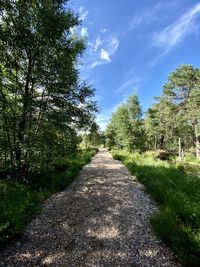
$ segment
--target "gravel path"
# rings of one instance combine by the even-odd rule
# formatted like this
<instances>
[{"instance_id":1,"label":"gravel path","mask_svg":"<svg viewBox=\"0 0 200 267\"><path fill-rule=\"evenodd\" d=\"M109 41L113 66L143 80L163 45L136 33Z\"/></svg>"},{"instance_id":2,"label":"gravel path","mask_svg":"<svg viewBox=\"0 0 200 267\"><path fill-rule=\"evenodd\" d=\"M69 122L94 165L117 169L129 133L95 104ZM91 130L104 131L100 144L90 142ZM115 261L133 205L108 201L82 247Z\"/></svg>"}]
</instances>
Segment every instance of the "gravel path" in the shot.
<instances>
[{"instance_id":1,"label":"gravel path","mask_svg":"<svg viewBox=\"0 0 200 267\"><path fill-rule=\"evenodd\" d=\"M156 238L149 223L149 218L156 208L153 202L145 192L143 188L119 161L113 159L111 155L105 149L101 149L93 159L91 163L84 167L76 181L66 190L53 196L45 202L44 208L39 216L31 222L21 240L0 254L0 266L72 266L102 266L113 267L122 266L126 267L137 266L180 266L174 261L172 252Z\"/></svg>"}]
</instances>

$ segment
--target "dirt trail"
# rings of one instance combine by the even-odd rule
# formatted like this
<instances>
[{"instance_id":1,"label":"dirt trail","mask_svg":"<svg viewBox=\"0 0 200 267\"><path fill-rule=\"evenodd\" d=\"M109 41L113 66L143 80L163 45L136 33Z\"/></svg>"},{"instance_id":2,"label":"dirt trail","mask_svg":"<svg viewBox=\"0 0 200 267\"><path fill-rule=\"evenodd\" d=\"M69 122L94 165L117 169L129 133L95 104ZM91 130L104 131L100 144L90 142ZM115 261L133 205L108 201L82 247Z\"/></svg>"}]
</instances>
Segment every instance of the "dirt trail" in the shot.
<instances>
[{"instance_id":1,"label":"dirt trail","mask_svg":"<svg viewBox=\"0 0 200 267\"><path fill-rule=\"evenodd\" d=\"M105 266L112 267L122 266L126 267L130 266L179 266L174 262L172 252L156 238L149 223L149 218L156 208L153 202L145 192L143 188L119 161L114 160L110 154L105 149L101 149L93 159L91 163L84 167L76 181L66 190L55 195L46 201L43 209L41 213L28 227L22 239L18 242L0 254L0 266L78 266Z\"/></svg>"}]
</instances>

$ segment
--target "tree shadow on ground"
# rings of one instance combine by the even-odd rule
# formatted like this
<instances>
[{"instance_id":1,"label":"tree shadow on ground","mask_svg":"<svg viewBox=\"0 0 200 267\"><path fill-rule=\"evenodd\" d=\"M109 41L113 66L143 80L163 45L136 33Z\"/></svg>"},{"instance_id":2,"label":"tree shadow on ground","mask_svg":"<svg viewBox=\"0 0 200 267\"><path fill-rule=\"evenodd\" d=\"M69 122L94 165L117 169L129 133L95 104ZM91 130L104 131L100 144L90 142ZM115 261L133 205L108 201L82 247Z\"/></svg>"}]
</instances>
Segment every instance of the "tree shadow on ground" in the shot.
<instances>
[{"instance_id":1,"label":"tree shadow on ground","mask_svg":"<svg viewBox=\"0 0 200 267\"><path fill-rule=\"evenodd\" d=\"M143 187L134 182L133 178L119 161L114 161L105 150L101 150L91 163L84 168L77 179L67 190L55 195L46 202L42 212L29 226L22 239L17 243L2 253L3 259L2 266L23 266L137 266L175 266L172 259L172 255L168 250L155 236L149 224L149 218L155 210L150 199L143 191Z\"/></svg>"}]
</instances>

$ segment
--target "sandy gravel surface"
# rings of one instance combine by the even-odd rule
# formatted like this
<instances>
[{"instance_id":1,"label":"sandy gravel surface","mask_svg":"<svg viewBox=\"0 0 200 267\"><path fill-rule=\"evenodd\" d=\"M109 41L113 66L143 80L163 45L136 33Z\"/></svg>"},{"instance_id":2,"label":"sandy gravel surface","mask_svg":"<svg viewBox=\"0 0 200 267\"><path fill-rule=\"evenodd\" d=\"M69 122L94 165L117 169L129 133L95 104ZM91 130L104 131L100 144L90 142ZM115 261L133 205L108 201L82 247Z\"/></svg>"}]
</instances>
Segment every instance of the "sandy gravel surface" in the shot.
<instances>
[{"instance_id":1,"label":"sandy gravel surface","mask_svg":"<svg viewBox=\"0 0 200 267\"><path fill-rule=\"evenodd\" d=\"M149 218L156 208L153 202L145 192L143 187L129 174L127 170L119 161L113 160L112 156L105 149L101 149L98 154L94 157L91 163L84 167L76 181L66 190L53 196L45 202L44 207L40 215L30 223L22 239L7 249L0 253L0 266L67 266L71 267L76 266L102 266L113 267L122 266L126 267L139 266L179 266L173 259L173 255L171 251L156 238L149 223Z\"/></svg>"}]
</instances>

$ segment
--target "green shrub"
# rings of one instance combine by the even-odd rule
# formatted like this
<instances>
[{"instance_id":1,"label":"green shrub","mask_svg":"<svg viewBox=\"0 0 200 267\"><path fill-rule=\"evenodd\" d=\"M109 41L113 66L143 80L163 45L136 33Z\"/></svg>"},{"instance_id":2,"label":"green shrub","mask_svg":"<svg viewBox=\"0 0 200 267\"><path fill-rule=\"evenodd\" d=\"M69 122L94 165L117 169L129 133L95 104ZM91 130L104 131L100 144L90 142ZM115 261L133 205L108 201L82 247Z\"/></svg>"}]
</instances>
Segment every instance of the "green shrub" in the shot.
<instances>
[{"instance_id":1,"label":"green shrub","mask_svg":"<svg viewBox=\"0 0 200 267\"><path fill-rule=\"evenodd\" d=\"M31 215L32 215L38 210L39 206L39 202L42 198L42 195L36 192L31 190L26 186L15 182L15 183L10 182L0 181L0 208L1 212L0 221L0 246L11 237L15 237L20 234Z\"/></svg>"},{"instance_id":2,"label":"green shrub","mask_svg":"<svg viewBox=\"0 0 200 267\"><path fill-rule=\"evenodd\" d=\"M90 161L91 157L95 155L97 151L96 149L88 149L79 151L71 155L68 155L60 160L55 160L54 169L47 171L40 170L39 172L30 174L27 180L30 181L26 184L21 184L18 182L14 182L6 180L0 180L0 209L1 213L0 218L0 247L11 239L15 238L22 233L25 226L32 216L39 210L41 202L52 193L62 190L74 180L80 169Z\"/></svg>"}]
</instances>

